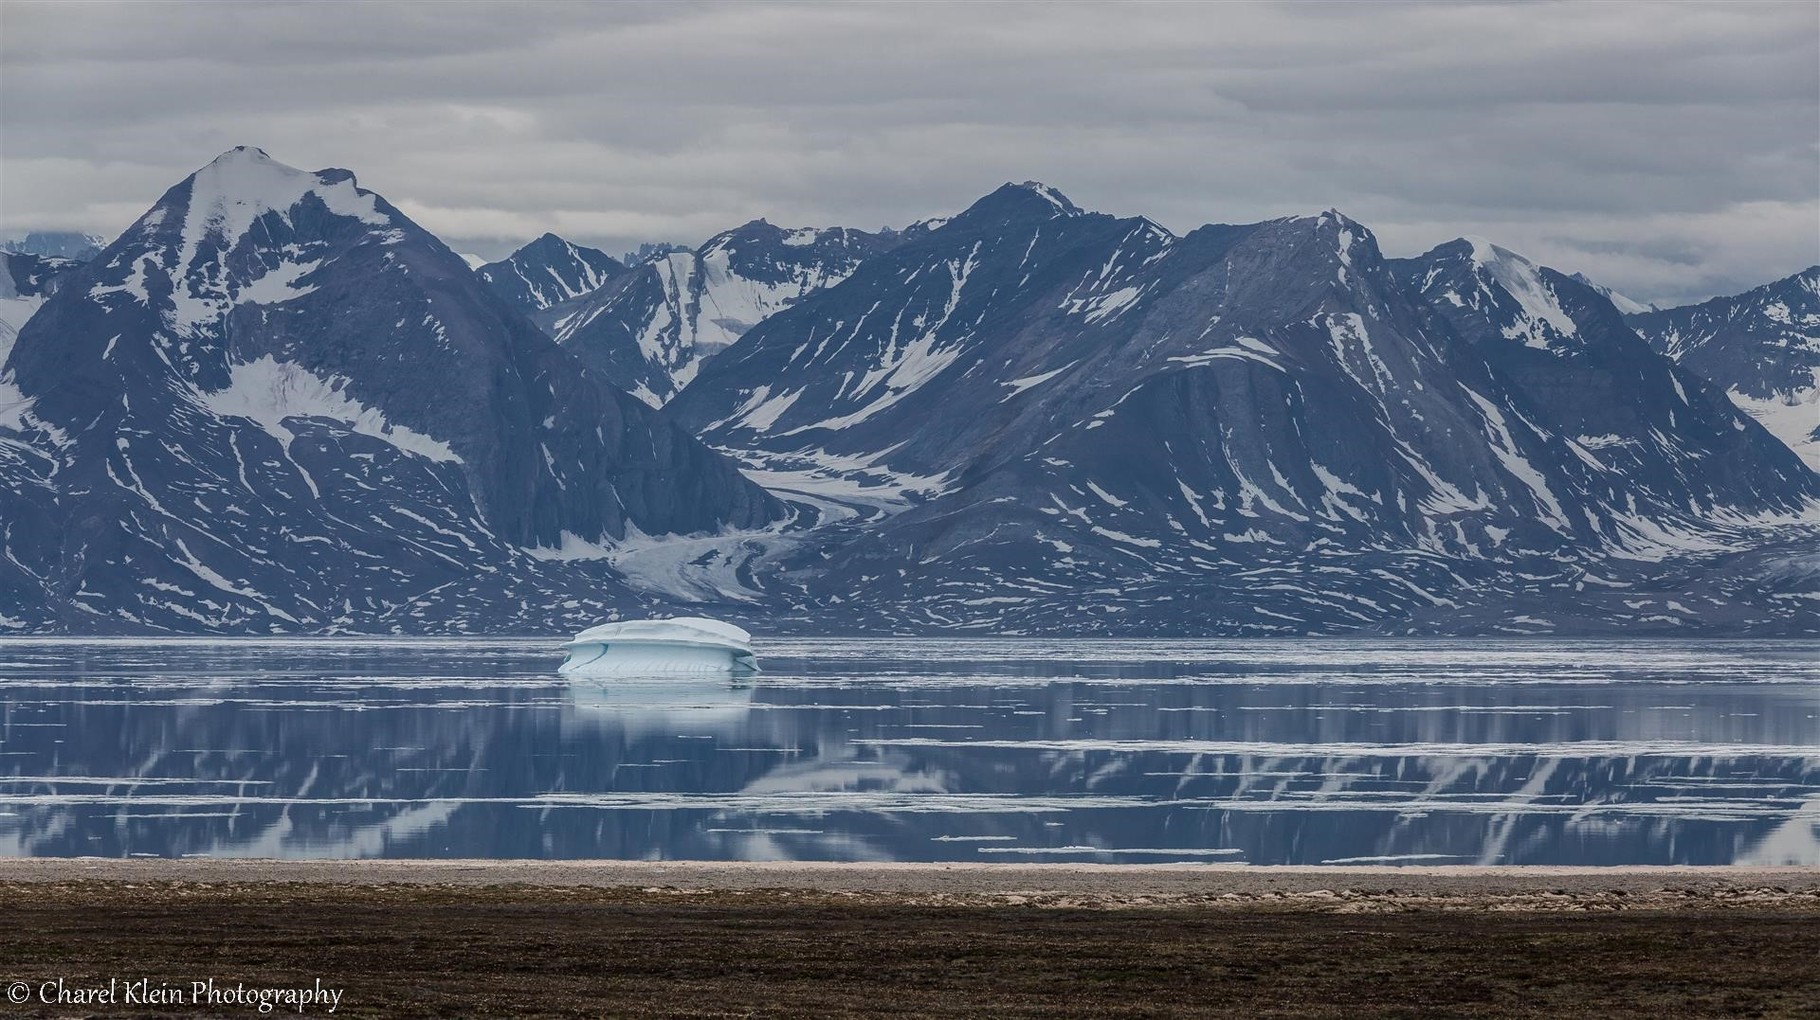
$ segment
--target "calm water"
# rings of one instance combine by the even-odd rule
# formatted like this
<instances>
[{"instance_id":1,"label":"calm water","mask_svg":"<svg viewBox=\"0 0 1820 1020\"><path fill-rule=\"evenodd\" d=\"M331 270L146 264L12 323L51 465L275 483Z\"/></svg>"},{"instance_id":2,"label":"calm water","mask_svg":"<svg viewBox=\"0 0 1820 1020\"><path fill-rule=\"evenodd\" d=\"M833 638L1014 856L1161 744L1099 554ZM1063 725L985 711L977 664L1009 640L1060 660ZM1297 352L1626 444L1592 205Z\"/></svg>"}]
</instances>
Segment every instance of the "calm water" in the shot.
<instances>
[{"instance_id":1,"label":"calm water","mask_svg":"<svg viewBox=\"0 0 1820 1020\"><path fill-rule=\"evenodd\" d=\"M759 643L764 673L754 684L569 682L554 673L561 656L552 641L371 641L318 639L253 642L0 640L0 855L608 858L1326 863L1820 863L1820 643L1242 641L784 640Z\"/></svg>"}]
</instances>

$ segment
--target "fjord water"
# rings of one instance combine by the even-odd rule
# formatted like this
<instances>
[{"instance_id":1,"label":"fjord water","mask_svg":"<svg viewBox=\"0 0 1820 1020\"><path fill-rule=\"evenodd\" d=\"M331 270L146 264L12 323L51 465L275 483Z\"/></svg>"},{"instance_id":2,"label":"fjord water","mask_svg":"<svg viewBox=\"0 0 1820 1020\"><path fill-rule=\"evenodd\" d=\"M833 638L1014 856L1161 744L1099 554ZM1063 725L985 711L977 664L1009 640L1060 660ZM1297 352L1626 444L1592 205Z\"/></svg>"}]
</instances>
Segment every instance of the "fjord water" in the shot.
<instances>
[{"instance_id":1,"label":"fjord water","mask_svg":"<svg viewBox=\"0 0 1820 1020\"><path fill-rule=\"evenodd\" d=\"M0 640L0 855L410 857L1481 864L1820 864L1820 642L1616 641L1153 641L761 639L763 674L749 683L563 679L556 641L317 639L253 640Z\"/></svg>"}]
</instances>

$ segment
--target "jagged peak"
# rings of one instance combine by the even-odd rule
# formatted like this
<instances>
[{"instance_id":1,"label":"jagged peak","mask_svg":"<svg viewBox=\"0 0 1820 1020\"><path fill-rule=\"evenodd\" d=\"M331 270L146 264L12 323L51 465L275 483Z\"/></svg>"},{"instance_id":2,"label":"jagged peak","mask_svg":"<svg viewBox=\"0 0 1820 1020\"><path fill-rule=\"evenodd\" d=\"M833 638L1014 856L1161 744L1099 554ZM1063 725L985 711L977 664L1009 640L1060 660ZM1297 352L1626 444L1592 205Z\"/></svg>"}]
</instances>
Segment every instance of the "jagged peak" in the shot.
<instances>
[{"instance_id":1,"label":"jagged peak","mask_svg":"<svg viewBox=\"0 0 1820 1020\"><path fill-rule=\"evenodd\" d=\"M711 236L691 254L705 256L715 252L732 249L742 242L761 242L774 240L785 233L783 229L769 223L767 219L759 217Z\"/></svg>"},{"instance_id":2,"label":"jagged peak","mask_svg":"<svg viewBox=\"0 0 1820 1020\"><path fill-rule=\"evenodd\" d=\"M765 217L757 217L713 236L703 246L710 246L718 241L743 236L752 236L756 235L773 236L784 233L786 229L772 224Z\"/></svg>"},{"instance_id":3,"label":"jagged peak","mask_svg":"<svg viewBox=\"0 0 1820 1020\"><path fill-rule=\"evenodd\" d=\"M863 235L864 232L842 227L785 227L770 223L766 218L760 217L715 235L702 244L696 251L703 255L730 248L741 242L775 243L793 247L805 247L831 240L843 243L854 235Z\"/></svg>"},{"instance_id":4,"label":"jagged peak","mask_svg":"<svg viewBox=\"0 0 1820 1020\"><path fill-rule=\"evenodd\" d=\"M1266 222L1290 224L1307 224L1318 227L1322 226L1343 227L1359 230L1368 230L1362 224L1334 207L1330 207L1317 213L1284 216Z\"/></svg>"},{"instance_id":5,"label":"jagged peak","mask_svg":"<svg viewBox=\"0 0 1820 1020\"><path fill-rule=\"evenodd\" d=\"M1318 247L1329 248L1342 267L1351 268L1356 252L1363 252L1368 261L1376 263L1382 258L1375 235L1370 229L1335 209L1330 208L1319 213L1283 217L1251 225L1247 229L1269 228L1267 235L1292 236L1310 241Z\"/></svg>"},{"instance_id":6,"label":"jagged peak","mask_svg":"<svg viewBox=\"0 0 1820 1020\"><path fill-rule=\"evenodd\" d=\"M1285 216L1255 224L1261 226L1272 224L1303 229L1324 235L1338 236L1349 231L1354 239L1371 238L1375 243L1375 234L1363 224L1334 208L1329 208L1318 213Z\"/></svg>"}]
</instances>

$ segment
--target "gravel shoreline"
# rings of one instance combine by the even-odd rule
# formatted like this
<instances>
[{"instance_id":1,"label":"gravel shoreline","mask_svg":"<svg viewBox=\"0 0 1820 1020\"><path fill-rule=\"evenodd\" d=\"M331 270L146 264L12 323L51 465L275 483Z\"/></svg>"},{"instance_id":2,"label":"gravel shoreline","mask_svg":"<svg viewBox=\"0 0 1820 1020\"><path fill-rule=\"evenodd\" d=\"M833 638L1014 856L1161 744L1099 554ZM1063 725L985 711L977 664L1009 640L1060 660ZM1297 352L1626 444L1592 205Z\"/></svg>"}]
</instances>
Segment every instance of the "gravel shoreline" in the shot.
<instances>
[{"instance_id":1,"label":"gravel shoreline","mask_svg":"<svg viewBox=\"0 0 1820 1020\"><path fill-rule=\"evenodd\" d=\"M1276 903L1329 908L1477 907L1484 909L1658 908L1697 905L1820 910L1820 868L1644 867L1607 868L1434 866L1272 867L1225 864L979 864L636 861L336 860L34 858L0 860L0 884L163 883L218 885L300 884L334 887L403 886L474 888L621 889L649 895L693 896L774 891L905 903L1116 907Z\"/></svg>"}]
</instances>

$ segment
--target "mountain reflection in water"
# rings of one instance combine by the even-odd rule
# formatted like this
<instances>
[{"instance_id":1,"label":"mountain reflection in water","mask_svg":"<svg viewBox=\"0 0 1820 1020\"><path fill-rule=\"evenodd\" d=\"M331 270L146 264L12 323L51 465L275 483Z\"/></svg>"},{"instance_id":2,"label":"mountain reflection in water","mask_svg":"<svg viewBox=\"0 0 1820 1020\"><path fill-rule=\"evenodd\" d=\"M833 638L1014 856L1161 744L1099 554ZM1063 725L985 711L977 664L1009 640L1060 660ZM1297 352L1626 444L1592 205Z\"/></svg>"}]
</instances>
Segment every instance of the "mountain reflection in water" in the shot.
<instances>
[{"instance_id":1,"label":"mountain reflection in water","mask_svg":"<svg viewBox=\"0 0 1820 1020\"><path fill-rule=\"evenodd\" d=\"M0 855L603 858L1317 863L1820 864L1820 642L1795 642L789 640L760 644L766 673L749 681L558 679L555 642L320 639L259 641L0 641Z\"/></svg>"}]
</instances>

